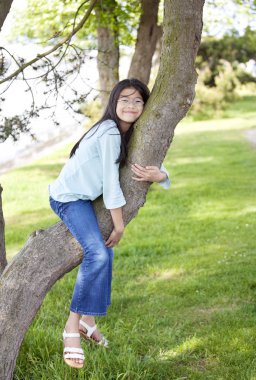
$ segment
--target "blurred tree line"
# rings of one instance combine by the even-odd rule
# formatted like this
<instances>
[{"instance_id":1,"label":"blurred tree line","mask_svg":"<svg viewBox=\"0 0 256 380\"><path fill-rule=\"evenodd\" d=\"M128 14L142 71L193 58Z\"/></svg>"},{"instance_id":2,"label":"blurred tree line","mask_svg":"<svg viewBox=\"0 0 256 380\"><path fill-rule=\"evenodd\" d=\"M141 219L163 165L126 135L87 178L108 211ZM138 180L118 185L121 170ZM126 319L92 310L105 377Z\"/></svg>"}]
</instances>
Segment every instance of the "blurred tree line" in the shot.
<instances>
[{"instance_id":1,"label":"blurred tree line","mask_svg":"<svg viewBox=\"0 0 256 380\"><path fill-rule=\"evenodd\" d=\"M241 86L250 83L256 83L256 31L251 29L248 25L241 36L237 30L232 30L224 35L220 38L210 36L206 36L203 40L200 46L197 58L197 67L200 73L197 88L197 95L192 108L190 114L196 116L207 116L210 107L213 112L225 108L226 104L238 98ZM250 71L246 68L246 63L252 60L254 67L254 72Z\"/></svg>"}]
</instances>

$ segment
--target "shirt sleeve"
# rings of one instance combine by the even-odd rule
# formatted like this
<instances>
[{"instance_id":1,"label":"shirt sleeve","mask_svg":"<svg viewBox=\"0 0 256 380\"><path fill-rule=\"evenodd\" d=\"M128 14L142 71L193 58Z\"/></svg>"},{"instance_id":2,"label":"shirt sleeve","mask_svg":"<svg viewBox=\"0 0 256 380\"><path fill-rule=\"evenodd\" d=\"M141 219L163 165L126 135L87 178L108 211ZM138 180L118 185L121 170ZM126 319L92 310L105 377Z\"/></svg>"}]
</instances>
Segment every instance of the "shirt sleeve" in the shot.
<instances>
[{"instance_id":1,"label":"shirt sleeve","mask_svg":"<svg viewBox=\"0 0 256 380\"><path fill-rule=\"evenodd\" d=\"M114 128L110 128L101 135L98 140L99 153L102 165L103 187L103 200L106 208L111 209L118 208L124 206L126 203L123 193L120 186L119 175L119 163L116 163L120 153L121 141L121 137L118 130L115 126Z\"/></svg>"},{"instance_id":2,"label":"shirt sleeve","mask_svg":"<svg viewBox=\"0 0 256 380\"><path fill-rule=\"evenodd\" d=\"M169 174L167 170L166 169L163 164L162 164L160 168L160 170L166 174L167 176L167 178L163 181L159 182L159 185L165 189L169 189L171 184L171 182L169 178Z\"/></svg>"}]
</instances>

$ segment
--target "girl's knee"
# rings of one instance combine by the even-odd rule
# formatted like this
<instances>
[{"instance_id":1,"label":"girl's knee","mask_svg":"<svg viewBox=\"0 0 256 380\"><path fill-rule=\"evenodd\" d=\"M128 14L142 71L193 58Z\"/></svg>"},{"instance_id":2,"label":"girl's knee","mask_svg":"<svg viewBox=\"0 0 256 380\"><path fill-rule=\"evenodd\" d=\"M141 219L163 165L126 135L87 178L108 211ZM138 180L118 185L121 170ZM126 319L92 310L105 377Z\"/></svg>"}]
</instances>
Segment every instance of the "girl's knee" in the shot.
<instances>
[{"instance_id":1,"label":"girl's knee","mask_svg":"<svg viewBox=\"0 0 256 380\"><path fill-rule=\"evenodd\" d=\"M89 264L93 264L96 266L101 268L108 267L110 262L110 256L108 251L104 244L97 244L97 246L91 247L88 249L84 251L84 259L83 261L88 263Z\"/></svg>"},{"instance_id":2,"label":"girl's knee","mask_svg":"<svg viewBox=\"0 0 256 380\"><path fill-rule=\"evenodd\" d=\"M106 248L107 247L103 247L99 249L95 252L95 258L99 266L100 265L102 267L108 266L109 264L109 254Z\"/></svg>"}]
</instances>

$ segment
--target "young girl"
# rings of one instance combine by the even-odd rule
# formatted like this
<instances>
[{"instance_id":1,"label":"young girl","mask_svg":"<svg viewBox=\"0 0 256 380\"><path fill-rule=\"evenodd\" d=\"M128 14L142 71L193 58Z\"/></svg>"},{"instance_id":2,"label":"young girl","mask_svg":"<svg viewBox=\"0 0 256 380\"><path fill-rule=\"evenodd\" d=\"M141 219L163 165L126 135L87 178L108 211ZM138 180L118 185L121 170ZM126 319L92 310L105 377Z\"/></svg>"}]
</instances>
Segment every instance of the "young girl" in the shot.
<instances>
[{"instance_id":1,"label":"young girl","mask_svg":"<svg viewBox=\"0 0 256 380\"><path fill-rule=\"evenodd\" d=\"M96 329L95 316L105 316L110 303L113 253L112 248L119 242L123 235L124 225L122 214L122 208L126 202L119 183L119 166L125 163L128 142L133 130L133 125L142 113L150 94L146 85L135 79L127 79L118 83L111 92L108 104L105 112L101 119L77 142L71 151L70 157L55 182L49 186L50 204L55 213L60 217L83 248L83 260L80 266L74 290L68 319L63 333L64 347L64 360L70 367L83 368L84 356L80 343L80 336L91 340L97 344L107 347L108 343L102 334ZM133 179L137 181L144 181L159 182L166 189L170 184L166 169L153 166L144 167L136 164L130 168L135 175ZM102 194L105 207L110 211L114 228L107 241L103 240L92 203L91 202Z\"/></svg>"}]
</instances>

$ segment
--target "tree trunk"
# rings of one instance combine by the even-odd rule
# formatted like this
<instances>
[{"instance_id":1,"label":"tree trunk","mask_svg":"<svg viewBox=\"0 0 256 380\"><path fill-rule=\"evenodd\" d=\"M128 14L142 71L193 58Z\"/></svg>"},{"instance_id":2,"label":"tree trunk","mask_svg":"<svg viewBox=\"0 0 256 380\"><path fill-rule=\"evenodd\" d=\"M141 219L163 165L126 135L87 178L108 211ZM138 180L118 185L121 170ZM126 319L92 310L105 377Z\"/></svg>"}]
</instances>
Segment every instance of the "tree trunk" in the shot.
<instances>
[{"instance_id":1,"label":"tree trunk","mask_svg":"<svg viewBox=\"0 0 256 380\"><path fill-rule=\"evenodd\" d=\"M185 115L192 103L197 75L194 66L195 58L200 41L202 26L202 12L204 0L165 0L165 10L163 46L159 71L157 79L145 111L136 126L129 150L129 162L136 162L142 164L158 165L162 162L173 137L175 126ZM11 380L20 346L26 331L31 323L47 292L57 280L81 262L82 255L81 250L62 223L58 223L44 231L40 231L32 235L22 250L6 268L0 279L0 347L5 349L0 349L0 379ZM121 181L127 204L124 208L124 217L126 225L136 215L139 209L144 203L149 184L132 181L130 168L126 167L121 170ZM109 212L103 208L101 200L94 203L98 219L104 236L108 236L112 228L111 218Z\"/></svg>"},{"instance_id":2,"label":"tree trunk","mask_svg":"<svg viewBox=\"0 0 256 380\"><path fill-rule=\"evenodd\" d=\"M0 276L7 264L6 258L5 241L5 225L3 212L2 207L2 193L3 189L2 188L0 184Z\"/></svg>"},{"instance_id":3,"label":"tree trunk","mask_svg":"<svg viewBox=\"0 0 256 380\"><path fill-rule=\"evenodd\" d=\"M120 55L119 51L118 32L118 24L116 19L115 24L115 28L107 25L102 21L102 17L107 13L113 15L116 4L116 0L109 0L104 6L102 2L96 9L96 15L98 23L97 31L98 49L97 62L97 66L99 74L100 91L101 103L104 110L106 107L110 92L119 80L119 59Z\"/></svg>"},{"instance_id":4,"label":"tree trunk","mask_svg":"<svg viewBox=\"0 0 256 380\"><path fill-rule=\"evenodd\" d=\"M7 16L10 10L13 0L0 0L0 32L2 28L2 27Z\"/></svg>"},{"instance_id":5,"label":"tree trunk","mask_svg":"<svg viewBox=\"0 0 256 380\"><path fill-rule=\"evenodd\" d=\"M155 67L159 67L160 63L160 57L162 48L162 44L163 30L162 26L158 26L158 32L156 46L154 54L152 58L152 67L157 66Z\"/></svg>"},{"instance_id":6,"label":"tree trunk","mask_svg":"<svg viewBox=\"0 0 256 380\"><path fill-rule=\"evenodd\" d=\"M154 54L159 33L159 28L157 24L159 0L141 0L142 11L139 25L135 50L131 63L128 75L129 78L136 78L147 84L149 81L152 63L152 59Z\"/></svg>"}]
</instances>

